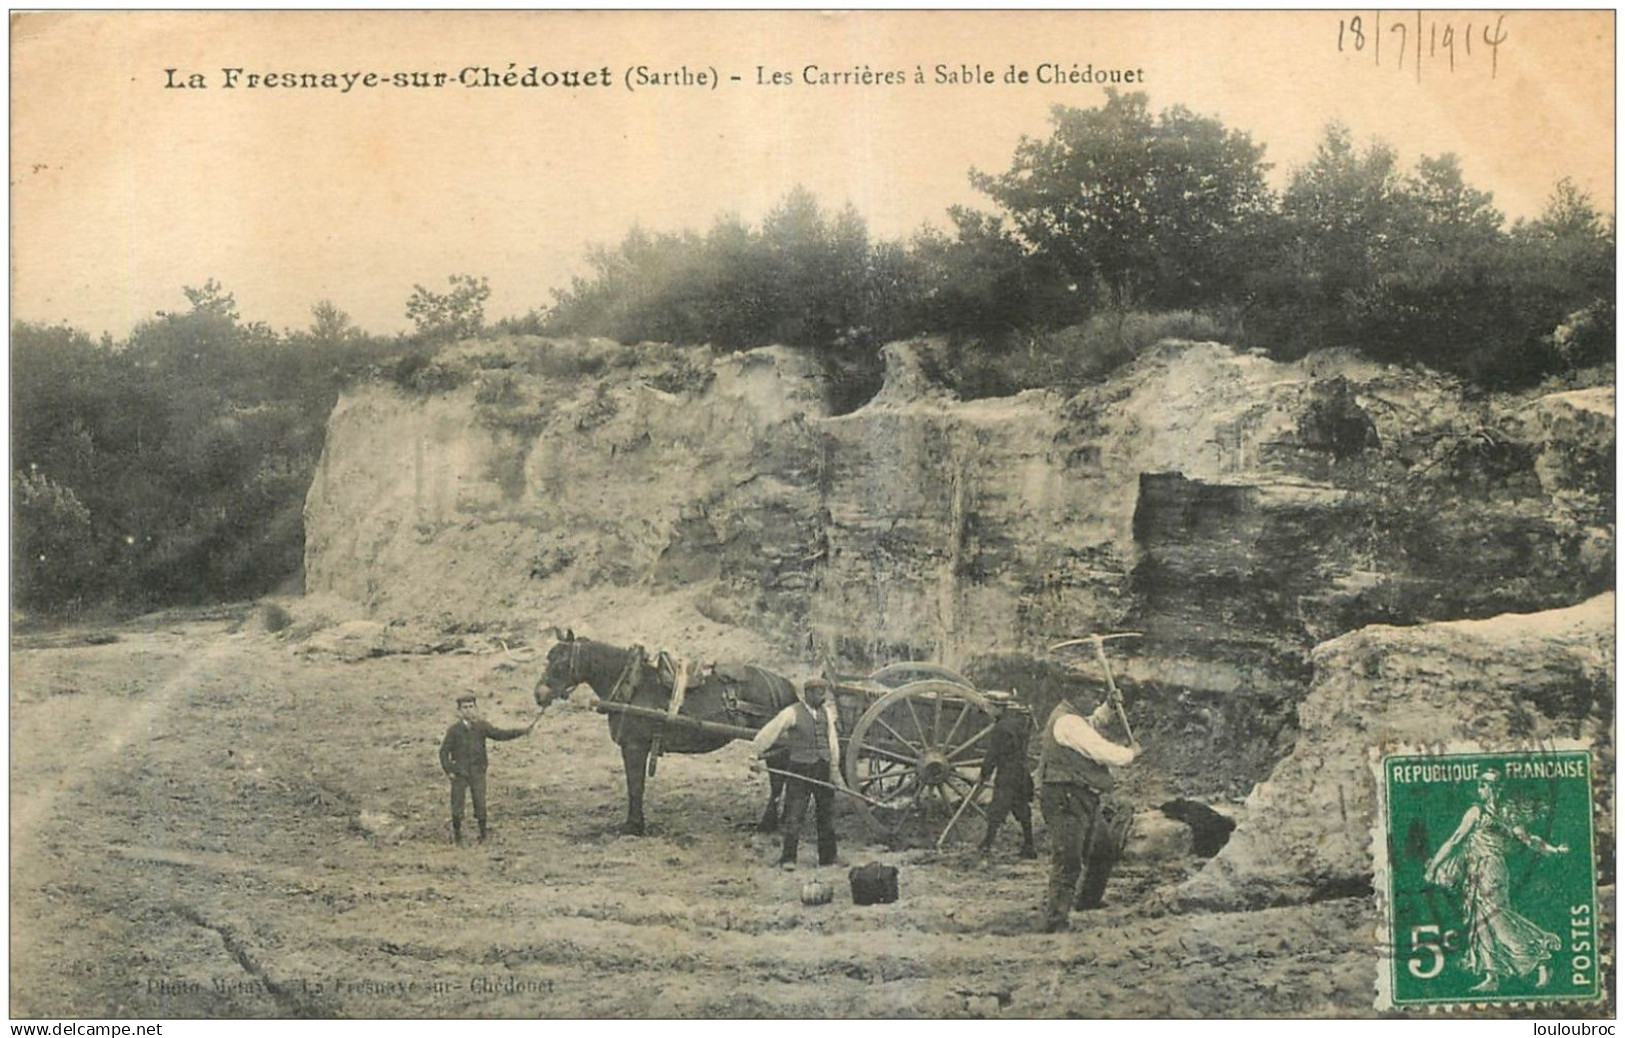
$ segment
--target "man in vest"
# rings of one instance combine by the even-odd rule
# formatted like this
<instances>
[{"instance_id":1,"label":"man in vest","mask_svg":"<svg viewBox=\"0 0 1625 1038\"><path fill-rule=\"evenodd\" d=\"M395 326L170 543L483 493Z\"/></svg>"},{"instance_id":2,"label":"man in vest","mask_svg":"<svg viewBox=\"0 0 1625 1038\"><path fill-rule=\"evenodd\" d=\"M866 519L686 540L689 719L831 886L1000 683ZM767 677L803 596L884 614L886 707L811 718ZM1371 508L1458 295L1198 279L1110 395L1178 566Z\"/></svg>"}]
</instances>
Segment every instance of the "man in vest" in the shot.
<instances>
[{"instance_id":1,"label":"man in vest","mask_svg":"<svg viewBox=\"0 0 1625 1038\"><path fill-rule=\"evenodd\" d=\"M1036 780L1041 790L1041 804L1050 835L1052 855L1044 927L1045 933L1067 930L1069 910L1098 908L1111 871L1115 865L1127 830L1108 815L1122 815L1107 799L1116 782L1110 768L1130 764L1141 748L1135 740L1126 747L1108 740L1101 733L1120 701L1108 697L1087 718L1083 712L1085 696L1080 690L1058 704L1047 718Z\"/></svg>"},{"instance_id":2,"label":"man in vest","mask_svg":"<svg viewBox=\"0 0 1625 1038\"><path fill-rule=\"evenodd\" d=\"M783 813L781 869L795 869L800 833L805 819L808 797L814 801L819 864L836 864L837 844L833 822L835 786L839 781L839 743L834 710L827 702L827 683L811 679L805 683L798 702L784 709L761 729L751 743L758 759L774 754L776 745L784 750L783 770L790 773L783 794Z\"/></svg>"}]
</instances>

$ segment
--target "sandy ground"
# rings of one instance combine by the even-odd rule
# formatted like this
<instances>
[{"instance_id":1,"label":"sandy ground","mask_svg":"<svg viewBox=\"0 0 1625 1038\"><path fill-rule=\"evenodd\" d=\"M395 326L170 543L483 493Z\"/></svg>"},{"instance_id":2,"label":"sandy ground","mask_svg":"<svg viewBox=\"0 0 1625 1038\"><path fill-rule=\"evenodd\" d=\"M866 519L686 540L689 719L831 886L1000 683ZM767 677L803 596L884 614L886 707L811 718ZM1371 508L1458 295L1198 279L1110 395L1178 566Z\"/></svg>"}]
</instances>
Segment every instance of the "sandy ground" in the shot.
<instances>
[{"instance_id":1,"label":"sandy ground","mask_svg":"<svg viewBox=\"0 0 1625 1038\"><path fill-rule=\"evenodd\" d=\"M1169 914L1156 906L1198 862L1127 863L1100 911L1076 917L1073 933L1036 934L1045 865L1016 860L1013 825L991 864L967 849L891 851L870 841L855 812L838 817L844 862L886 861L900 866L902 899L889 906L853 906L842 869L822 871L838 890L833 905L804 907L796 895L817 870L777 871L775 838L752 830L766 792L741 743L705 757L664 757L651 784L647 838L616 835L625 808L619 757L601 717L575 703L552 708L529 739L491 745L492 840L483 846L453 847L436 751L459 687L479 688L483 713L499 725L527 722L540 663L501 649L343 661L225 621L119 628L117 642L90 646L72 632L16 639L12 656L12 1011L13 1016L628 1017L965 1017L1365 1016L1371 1013L1374 960L1369 897L1231 915Z\"/></svg>"}]
</instances>

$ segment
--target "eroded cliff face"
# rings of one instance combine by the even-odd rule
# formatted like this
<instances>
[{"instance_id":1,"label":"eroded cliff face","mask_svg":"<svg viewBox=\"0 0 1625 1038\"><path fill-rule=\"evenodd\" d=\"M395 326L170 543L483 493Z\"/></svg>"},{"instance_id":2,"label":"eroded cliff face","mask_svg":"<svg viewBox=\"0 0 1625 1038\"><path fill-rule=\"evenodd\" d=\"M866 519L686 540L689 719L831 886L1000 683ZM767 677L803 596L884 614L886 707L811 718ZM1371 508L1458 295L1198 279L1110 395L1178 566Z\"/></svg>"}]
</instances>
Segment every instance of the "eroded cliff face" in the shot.
<instances>
[{"instance_id":1,"label":"eroded cliff face","mask_svg":"<svg viewBox=\"0 0 1625 1038\"><path fill-rule=\"evenodd\" d=\"M607 637L619 631L594 600L637 595L668 604L672 622L620 636L713 659L723 651L691 617L754 633L786 672L860 671L901 658L934 658L1000 688L1015 674L1043 702L1078 676L1045 652L1049 644L1088 632L1133 629L1146 637L1115 652L1133 720L1149 747L1145 792L1244 793L1290 750L1315 644L1371 623L1407 624L1570 605L1612 587L1613 401L1606 390L1471 402L1449 380L1330 356L1284 365L1214 344L1167 343L1073 398L1038 391L1003 400L960 402L930 388L911 359L921 343L888 347L888 386L851 415L829 416L816 368L779 347L713 359L706 351L517 339L466 344L440 358L440 389L428 393L379 382L349 393L333 413L324 460L307 502L306 587L363 602L376 618L430 617L444 624L571 623Z\"/></svg>"},{"instance_id":2,"label":"eroded cliff face","mask_svg":"<svg viewBox=\"0 0 1625 1038\"><path fill-rule=\"evenodd\" d=\"M1301 728L1294 749L1248 797L1233 837L1212 863L1179 891L1188 907L1249 908L1305 901L1371 887L1377 788L1373 764L1383 754L1431 747L1480 746L1501 750L1538 749L1566 740L1585 743L1594 750L1597 774L1611 779L1599 785L1597 811L1601 882L1611 882L1613 871L1612 776L1614 772L1614 595L1606 594L1568 609L1405 627L1374 625L1323 644L1314 651L1314 684L1299 710Z\"/></svg>"},{"instance_id":3,"label":"eroded cliff face","mask_svg":"<svg viewBox=\"0 0 1625 1038\"><path fill-rule=\"evenodd\" d=\"M601 365L565 365L564 375L523 366L536 347L509 342L457 350L439 362L468 380L450 392L412 393L387 384L368 385L342 398L331 419L327 447L307 501L306 588L364 602L377 617L423 616L464 623L553 620L558 598L594 587L701 588L717 601L716 609L789 630L804 613L821 542L820 439L811 422L822 416L821 396L812 372L789 350L761 350L692 369L682 354L593 377ZM673 393L658 388L675 369L703 389Z\"/></svg>"}]
</instances>

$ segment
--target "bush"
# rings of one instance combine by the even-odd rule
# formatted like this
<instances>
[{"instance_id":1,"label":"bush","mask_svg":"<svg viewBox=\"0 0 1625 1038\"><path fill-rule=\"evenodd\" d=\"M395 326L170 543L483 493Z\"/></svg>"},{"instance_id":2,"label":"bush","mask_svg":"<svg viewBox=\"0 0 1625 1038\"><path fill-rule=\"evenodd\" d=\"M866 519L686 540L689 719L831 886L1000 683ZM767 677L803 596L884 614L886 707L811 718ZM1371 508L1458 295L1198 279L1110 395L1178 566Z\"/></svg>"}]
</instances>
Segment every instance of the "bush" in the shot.
<instances>
[{"instance_id":1,"label":"bush","mask_svg":"<svg viewBox=\"0 0 1625 1038\"><path fill-rule=\"evenodd\" d=\"M476 404L500 407L512 407L521 403L523 398L511 375L503 374L499 376L482 378L478 381L475 396Z\"/></svg>"},{"instance_id":2,"label":"bush","mask_svg":"<svg viewBox=\"0 0 1625 1038\"><path fill-rule=\"evenodd\" d=\"M435 360L435 350L415 350L402 357L389 368L388 377L398 387L404 391L421 395L427 395L454 390L466 382L469 376L461 370Z\"/></svg>"},{"instance_id":3,"label":"bush","mask_svg":"<svg viewBox=\"0 0 1625 1038\"><path fill-rule=\"evenodd\" d=\"M1017 335L953 342L926 361L927 374L965 399L1010 395L1027 389L1052 388L1070 394L1128 364L1157 343L1170 339L1234 341L1234 318L1187 311L1158 313L1134 311L1101 313L1078 325L1033 335L1023 342Z\"/></svg>"},{"instance_id":4,"label":"bush","mask_svg":"<svg viewBox=\"0 0 1625 1038\"><path fill-rule=\"evenodd\" d=\"M675 395L698 395L704 392L716 378L715 372L709 364L697 363L685 357L680 358L668 367L647 379L649 384L660 391Z\"/></svg>"},{"instance_id":5,"label":"bush","mask_svg":"<svg viewBox=\"0 0 1625 1038\"><path fill-rule=\"evenodd\" d=\"M93 574L98 553L92 540L90 513L70 488L59 485L42 474L24 472L13 475L13 587L20 605L49 612L79 604L86 592L85 581Z\"/></svg>"},{"instance_id":6,"label":"bush","mask_svg":"<svg viewBox=\"0 0 1625 1038\"><path fill-rule=\"evenodd\" d=\"M278 633L291 625L292 619L288 612L282 607L275 603L267 603L262 608L260 615L261 624L264 630L269 633Z\"/></svg>"}]
</instances>

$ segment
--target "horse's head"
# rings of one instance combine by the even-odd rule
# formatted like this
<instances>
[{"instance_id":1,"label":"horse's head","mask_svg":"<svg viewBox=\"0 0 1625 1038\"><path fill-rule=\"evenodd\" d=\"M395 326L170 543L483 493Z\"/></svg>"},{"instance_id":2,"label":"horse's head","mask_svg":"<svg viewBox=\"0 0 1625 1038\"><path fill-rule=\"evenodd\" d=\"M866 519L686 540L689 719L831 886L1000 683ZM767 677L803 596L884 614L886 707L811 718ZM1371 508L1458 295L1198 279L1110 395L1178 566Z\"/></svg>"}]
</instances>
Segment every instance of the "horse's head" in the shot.
<instances>
[{"instance_id":1,"label":"horse's head","mask_svg":"<svg viewBox=\"0 0 1625 1038\"><path fill-rule=\"evenodd\" d=\"M567 695L586 678L582 668L582 650L585 639L578 640L570 629L559 631L556 627L554 633L558 640L547 656L545 669L534 690L534 698L539 708L544 709L559 697Z\"/></svg>"}]
</instances>

